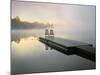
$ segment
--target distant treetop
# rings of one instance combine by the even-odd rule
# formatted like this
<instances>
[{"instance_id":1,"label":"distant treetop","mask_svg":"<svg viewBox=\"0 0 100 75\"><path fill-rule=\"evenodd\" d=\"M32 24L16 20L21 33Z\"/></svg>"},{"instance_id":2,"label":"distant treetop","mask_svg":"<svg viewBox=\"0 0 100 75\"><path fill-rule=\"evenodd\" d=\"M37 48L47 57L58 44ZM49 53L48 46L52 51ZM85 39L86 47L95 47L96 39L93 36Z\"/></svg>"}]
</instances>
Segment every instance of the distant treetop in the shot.
<instances>
[{"instance_id":1,"label":"distant treetop","mask_svg":"<svg viewBox=\"0 0 100 75\"><path fill-rule=\"evenodd\" d=\"M20 21L19 15L18 17L17 15L14 19L18 22Z\"/></svg>"}]
</instances>

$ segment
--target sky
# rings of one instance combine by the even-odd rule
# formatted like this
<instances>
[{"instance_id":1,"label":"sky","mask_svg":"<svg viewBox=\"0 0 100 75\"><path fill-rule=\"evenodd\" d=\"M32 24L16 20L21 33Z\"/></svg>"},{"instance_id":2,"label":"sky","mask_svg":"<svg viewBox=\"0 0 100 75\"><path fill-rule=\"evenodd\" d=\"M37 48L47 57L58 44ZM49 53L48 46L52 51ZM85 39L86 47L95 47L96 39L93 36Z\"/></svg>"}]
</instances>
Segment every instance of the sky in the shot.
<instances>
[{"instance_id":1,"label":"sky","mask_svg":"<svg viewBox=\"0 0 100 75\"><path fill-rule=\"evenodd\" d=\"M43 3L28 2L22 1L23 2L19 1L12 1L12 17L14 17L18 16L22 19L21 20L31 21L30 22L36 21L45 22L43 23L49 22L55 24L66 24L73 23L75 24L77 22L86 22L84 21L89 22L90 20L94 20L92 19L88 19L90 18L94 18L95 11L95 7L93 6L87 6L71 5L59 4Z\"/></svg>"},{"instance_id":2,"label":"sky","mask_svg":"<svg viewBox=\"0 0 100 75\"><path fill-rule=\"evenodd\" d=\"M95 34L96 18L96 7L91 5L77 5L67 4L63 4L47 3L32 2L18 1L12 1L12 18L17 17L15 16L19 16L22 21L35 22L35 21L40 22L47 24L50 23L50 24L54 24L55 30L56 30L55 33L57 33L65 35L68 37L70 34L70 37L72 37L83 40L84 39L85 41L92 42L90 41L95 42Z\"/></svg>"}]
</instances>

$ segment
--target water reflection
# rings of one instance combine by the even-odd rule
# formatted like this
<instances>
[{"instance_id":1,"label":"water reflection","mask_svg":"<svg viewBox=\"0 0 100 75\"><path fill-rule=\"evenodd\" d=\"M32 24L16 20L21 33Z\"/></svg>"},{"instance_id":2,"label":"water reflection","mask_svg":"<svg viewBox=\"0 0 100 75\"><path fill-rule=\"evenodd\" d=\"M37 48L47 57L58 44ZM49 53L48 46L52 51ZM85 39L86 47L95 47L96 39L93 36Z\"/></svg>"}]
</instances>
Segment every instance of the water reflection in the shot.
<instances>
[{"instance_id":1,"label":"water reflection","mask_svg":"<svg viewBox=\"0 0 100 75\"><path fill-rule=\"evenodd\" d=\"M60 71L78 70L87 69L94 69L95 67L95 63L88 60L75 55L68 56L63 54L64 53L61 53L51 48L46 47L45 45L38 41L38 38L33 36L34 35L27 35L26 37L26 34L21 34L21 33L19 34L15 32L11 36L15 38L12 38L11 46L12 46L11 54L12 52L11 59L12 57L11 64L11 69L12 75L19 74L32 73L43 72ZM17 37L14 37L15 36ZM48 49L50 50L47 50Z\"/></svg>"},{"instance_id":2,"label":"water reflection","mask_svg":"<svg viewBox=\"0 0 100 75\"><path fill-rule=\"evenodd\" d=\"M25 38L22 38L19 42L13 41L12 42L12 48L14 49L13 54L20 55L26 55L30 53L31 52L38 53L36 49L37 47L38 49L38 42L36 37L29 37ZM33 51L33 49L34 49L34 50ZM30 50L30 51L29 52L29 50Z\"/></svg>"}]
</instances>

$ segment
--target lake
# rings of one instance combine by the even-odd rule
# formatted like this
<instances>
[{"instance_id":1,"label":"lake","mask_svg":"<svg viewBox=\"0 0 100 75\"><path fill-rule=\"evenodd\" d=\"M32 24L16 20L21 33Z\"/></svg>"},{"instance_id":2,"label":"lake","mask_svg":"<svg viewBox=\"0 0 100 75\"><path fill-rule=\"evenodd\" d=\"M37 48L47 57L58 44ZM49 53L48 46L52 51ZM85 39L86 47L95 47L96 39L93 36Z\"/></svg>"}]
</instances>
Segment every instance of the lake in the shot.
<instances>
[{"instance_id":1,"label":"lake","mask_svg":"<svg viewBox=\"0 0 100 75\"><path fill-rule=\"evenodd\" d=\"M57 51L57 50L49 48L47 51L45 44L41 43L38 39L39 36L43 36L44 32L43 30L37 31L33 30L35 31L31 31L21 30L23 31L12 30L11 35L11 39L12 37L11 42L11 71L12 75L19 74L36 73L44 72L48 72L65 71L80 70L91 69L95 69L95 62L93 62L91 61L76 55L66 55ZM42 33L39 33L40 32Z\"/></svg>"}]
</instances>

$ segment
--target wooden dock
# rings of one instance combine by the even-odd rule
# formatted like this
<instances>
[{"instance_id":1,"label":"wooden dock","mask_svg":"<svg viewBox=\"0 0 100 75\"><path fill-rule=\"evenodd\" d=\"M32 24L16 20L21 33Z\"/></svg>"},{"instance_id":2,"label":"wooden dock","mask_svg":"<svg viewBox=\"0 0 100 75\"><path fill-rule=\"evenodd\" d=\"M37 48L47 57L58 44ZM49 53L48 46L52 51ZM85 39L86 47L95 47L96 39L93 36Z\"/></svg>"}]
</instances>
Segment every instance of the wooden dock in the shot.
<instances>
[{"instance_id":1,"label":"wooden dock","mask_svg":"<svg viewBox=\"0 0 100 75\"><path fill-rule=\"evenodd\" d=\"M95 61L95 49L92 45L92 44L85 43L78 41L66 39L64 39L56 37L52 38L51 36L51 38L49 37L47 38L39 37L39 41L40 41L45 44L51 47L52 48L53 48L65 54L70 55L75 54L79 56L83 57L92 61Z\"/></svg>"}]
</instances>

